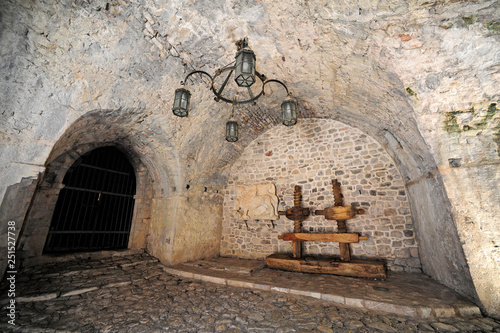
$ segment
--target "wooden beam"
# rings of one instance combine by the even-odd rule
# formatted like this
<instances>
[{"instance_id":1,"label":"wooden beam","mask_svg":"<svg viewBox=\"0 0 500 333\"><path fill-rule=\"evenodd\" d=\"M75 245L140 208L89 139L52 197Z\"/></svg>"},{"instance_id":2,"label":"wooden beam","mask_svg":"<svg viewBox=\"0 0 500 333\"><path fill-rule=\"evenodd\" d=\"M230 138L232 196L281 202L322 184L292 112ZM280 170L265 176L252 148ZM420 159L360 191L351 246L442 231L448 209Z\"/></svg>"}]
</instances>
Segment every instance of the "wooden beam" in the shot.
<instances>
[{"instance_id":1,"label":"wooden beam","mask_svg":"<svg viewBox=\"0 0 500 333\"><path fill-rule=\"evenodd\" d=\"M301 258L302 256L302 242L300 241L292 241L292 245L293 257L296 258Z\"/></svg>"},{"instance_id":2,"label":"wooden beam","mask_svg":"<svg viewBox=\"0 0 500 333\"><path fill-rule=\"evenodd\" d=\"M314 215L324 215L326 219L331 220L346 220L355 218L357 215L364 214L364 209L357 209L352 206L332 206L326 208L322 210L316 210Z\"/></svg>"},{"instance_id":3,"label":"wooden beam","mask_svg":"<svg viewBox=\"0 0 500 333\"><path fill-rule=\"evenodd\" d=\"M290 255L282 254L272 254L266 258L266 263L268 267L283 270L310 273L318 273L358 277L384 279L387 278L385 263L381 261L371 260L365 260L353 259L349 262L334 261L334 258L326 259L293 259Z\"/></svg>"},{"instance_id":4,"label":"wooden beam","mask_svg":"<svg viewBox=\"0 0 500 333\"><path fill-rule=\"evenodd\" d=\"M369 238L366 236L360 236L356 233L285 233L277 238L287 241L324 241L328 242L351 243L357 243L361 240L366 240Z\"/></svg>"}]
</instances>

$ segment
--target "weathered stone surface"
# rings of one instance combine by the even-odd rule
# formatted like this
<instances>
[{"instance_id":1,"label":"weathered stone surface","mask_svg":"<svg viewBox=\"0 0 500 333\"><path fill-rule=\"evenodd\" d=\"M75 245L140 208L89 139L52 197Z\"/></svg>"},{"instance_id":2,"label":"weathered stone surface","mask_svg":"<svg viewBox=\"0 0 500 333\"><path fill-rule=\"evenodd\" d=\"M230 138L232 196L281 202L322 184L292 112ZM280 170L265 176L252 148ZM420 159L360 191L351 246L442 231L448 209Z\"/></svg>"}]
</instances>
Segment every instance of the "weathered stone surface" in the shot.
<instances>
[{"instance_id":1,"label":"weathered stone surface","mask_svg":"<svg viewBox=\"0 0 500 333\"><path fill-rule=\"evenodd\" d=\"M299 103L299 118L334 119L361 130L379 142L393 159L406 187L423 271L472 299L478 297L485 310L497 315L500 296L498 259L499 175L498 92L499 72L498 0L440 2L383 0L374 5L370 1L344 2L311 0L286 4L270 0L206 5L201 2L151 0L98 2L92 1L56 2L15 0L1 3L0 100L0 201L10 186L47 170L63 175L68 166L50 170L51 162L78 147L118 144L143 164L150 176L140 196L145 199L131 243L138 248L147 247L164 262L172 263L219 254L222 213L222 195L231 167L249 143L280 123L279 105L284 96L281 87L269 84L257 105L244 105L234 114L241 126L241 138L235 145L224 142L223 127L230 115L226 105L215 103L202 78L194 78L187 83L194 96L189 119L176 119L170 112L173 92L188 71L195 68L211 71L234 60L234 41L247 35L256 54L259 72L284 81ZM38 236L35 242L23 241L26 256L36 256L42 251L44 236ZM35 198L32 214L42 212L47 202ZM48 231L47 225L25 235L30 238ZM26 220L32 225L41 221L34 218ZM387 196L387 192L378 190L376 196Z\"/></svg>"},{"instance_id":2,"label":"weathered stone surface","mask_svg":"<svg viewBox=\"0 0 500 333\"><path fill-rule=\"evenodd\" d=\"M241 220L254 220L258 219L271 220L276 220L279 218L278 213L278 198L276 195L276 189L274 184L257 184L255 185L241 185L237 186L236 193L237 206L235 208L236 213L234 214Z\"/></svg>"},{"instance_id":3,"label":"weathered stone surface","mask_svg":"<svg viewBox=\"0 0 500 333\"><path fill-rule=\"evenodd\" d=\"M65 293L61 294L61 297L66 297L83 294L89 292L94 291L98 289L97 287L89 287L91 288L86 288L73 290Z\"/></svg>"},{"instance_id":4,"label":"weathered stone surface","mask_svg":"<svg viewBox=\"0 0 500 333\"><path fill-rule=\"evenodd\" d=\"M225 286L182 278L165 273L160 263L145 254L136 254L123 257L103 258L96 260L80 259L30 267L23 270L23 274L30 278L19 282L17 288L23 293L29 293L33 290L49 290L54 287L59 291L51 297L26 298L23 302L16 303L16 326L0 323L1 332L49 331L89 331L110 332L119 331L142 332L170 331L175 332L187 331L206 332L222 331L227 332L295 332L316 330L322 332L333 332L347 330L374 330L387 332L406 331L486 331L500 328L500 323L490 318L471 319L460 317L449 318L417 319L375 311L365 311L314 298L252 289ZM215 270L203 265L203 270L229 278L235 274L251 277L236 268L247 266L248 262L232 259L220 259L226 266L235 268L228 270ZM134 283L107 285L109 273L119 280L127 279ZM300 281L302 274L281 273L287 281ZM272 270L267 270L265 274L256 277L262 280L269 273L274 282L279 280ZM120 267L126 262L136 269L124 269ZM214 260L209 262L214 268L220 261ZM64 274L68 272L75 272L79 267L81 274ZM200 267L196 265L183 265L195 269ZM442 302L450 301L448 295ZM240 264L231 266L230 262ZM22 296L15 300L23 300ZM338 287L345 289L346 285Z\"/></svg>"},{"instance_id":5,"label":"weathered stone surface","mask_svg":"<svg viewBox=\"0 0 500 333\"><path fill-rule=\"evenodd\" d=\"M50 294L35 295L33 296L17 297L15 300L20 303L27 302L37 302L50 300L54 299L58 297L58 293L48 293Z\"/></svg>"}]
</instances>

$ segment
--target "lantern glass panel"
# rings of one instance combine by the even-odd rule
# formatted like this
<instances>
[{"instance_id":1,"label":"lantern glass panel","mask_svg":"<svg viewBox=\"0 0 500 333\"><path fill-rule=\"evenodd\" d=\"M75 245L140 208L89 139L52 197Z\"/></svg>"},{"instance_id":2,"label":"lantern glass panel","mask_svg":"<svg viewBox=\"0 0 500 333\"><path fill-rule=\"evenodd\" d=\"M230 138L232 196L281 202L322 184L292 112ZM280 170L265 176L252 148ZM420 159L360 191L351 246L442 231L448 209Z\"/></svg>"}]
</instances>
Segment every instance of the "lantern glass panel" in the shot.
<instances>
[{"instance_id":1,"label":"lantern glass panel","mask_svg":"<svg viewBox=\"0 0 500 333\"><path fill-rule=\"evenodd\" d=\"M238 125L236 121L228 121L226 124L226 140L229 142L234 142L238 141Z\"/></svg>"},{"instance_id":2,"label":"lantern glass panel","mask_svg":"<svg viewBox=\"0 0 500 333\"><path fill-rule=\"evenodd\" d=\"M250 87L255 81L255 55L252 50L246 49L242 49L244 50L239 51L236 57L235 76L235 80L239 87Z\"/></svg>"},{"instance_id":3,"label":"lantern glass panel","mask_svg":"<svg viewBox=\"0 0 500 333\"><path fill-rule=\"evenodd\" d=\"M174 103L172 111L173 111L174 115L181 117L185 117L189 115L188 114L190 103L190 97L191 95L188 89L180 88L175 91Z\"/></svg>"},{"instance_id":4,"label":"lantern glass panel","mask_svg":"<svg viewBox=\"0 0 500 333\"><path fill-rule=\"evenodd\" d=\"M296 105L295 101L291 100L288 99L283 102L281 106L282 112L282 116L283 124L286 126L291 126L296 124L297 122L297 116Z\"/></svg>"}]
</instances>

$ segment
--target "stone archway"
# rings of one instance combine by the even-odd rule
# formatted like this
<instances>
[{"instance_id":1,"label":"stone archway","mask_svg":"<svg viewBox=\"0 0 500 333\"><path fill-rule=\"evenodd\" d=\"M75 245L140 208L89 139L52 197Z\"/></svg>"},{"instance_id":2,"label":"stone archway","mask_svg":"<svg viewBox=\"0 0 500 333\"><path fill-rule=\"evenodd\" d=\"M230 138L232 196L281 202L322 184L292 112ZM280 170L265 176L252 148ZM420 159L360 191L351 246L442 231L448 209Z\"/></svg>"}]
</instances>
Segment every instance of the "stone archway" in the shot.
<instances>
[{"instance_id":1,"label":"stone archway","mask_svg":"<svg viewBox=\"0 0 500 333\"><path fill-rule=\"evenodd\" d=\"M124 154L112 145L95 149L83 155L69 168L64 177L63 183L64 187L60 191L45 244L44 253L58 253L121 249L128 248L131 225L135 200L136 182L134 169Z\"/></svg>"},{"instance_id":2,"label":"stone archway","mask_svg":"<svg viewBox=\"0 0 500 333\"><path fill-rule=\"evenodd\" d=\"M382 146L371 137L359 130L338 121L323 119L302 119L293 130L280 126L274 127L249 144L244 152L232 167L225 197L222 244L221 251L222 255L261 260L271 253L291 253L291 243L278 240L278 236L285 232L291 232L293 224L283 217L274 221L249 219L245 223L233 213L236 199L235 186L273 183L280 203L279 210L284 211L292 205L294 184L301 187L304 207L323 209L334 204L331 180L336 179L340 182L346 204L365 209L365 214L347 222L348 232L356 232L369 237L366 241L350 245L354 257L366 259L383 259L390 271L421 272L421 266L417 241L407 191L402 177L394 162ZM310 215L302 224L303 232L336 232L337 226L323 217ZM339 255L338 243L312 242L303 244L304 255Z\"/></svg>"},{"instance_id":3,"label":"stone archway","mask_svg":"<svg viewBox=\"0 0 500 333\"><path fill-rule=\"evenodd\" d=\"M21 259L26 259L41 256L59 196L61 191L64 187L63 179L70 167L84 154L104 146L109 146L109 143L92 143L73 148L49 163L41 181L35 193L32 204L33 208L28 216L20 239ZM132 215L128 248L133 249L145 249L147 245L147 237L151 212L150 201L152 194L151 179L146 167L133 155L120 144L115 144L116 149L126 156L135 170L136 184L136 203Z\"/></svg>"},{"instance_id":4,"label":"stone archway","mask_svg":"<svg viewBox=\"0 0 500 333\"><path fill-rule=\"evenodd\" d=\"M416 128L412 125L405 126L406 132L401 128L393 130L389 127L382 129L377 129L374 123L366 122L366 119L344 116L326 120L321 118L320 123L335 120L361 131L376 141L393 161L400 175L405 188L405 195L411 208L415 240L418 244L418 254L423 272L479 304L476 292L472 283L469 270L451 213L451 207L446 195L441 175L429 153L421 136ZM236 247L231 248L227 238L231 236L226 220L223 234L222 247L223 253L234 255L241 250ZM314 140L315 133L312 128L308 133L302 133L302 137L297 139ZM260 154L275 154L263 144L256 151ZM253 139L258 142L266 141L267 136L274 130L272 129ZM245 177L235 180L229 177L229 188L241 181L245 181ZM290 139L280 152L296 145L295 141ZM401 262L401 258L391 258L398 266ZM404 237L408 237L413 231L408 229ZM412 270L410 264L402 269ZM285 133L294 129L282 129ZM243 149L252 145L250 141ZM309 122L313 119L304 119L304 122ZM228 214L226 209L224 213L226 219ZM271 175L264 176L264 181ZM279 140L279 135L274 139ZM240 150L240 155L245 154ZM241 228L246 230L246 225ZM260 243L260 239L254 241ZM245 234L244 230L239 233Z\"/></svg>"},{"instance_id":5,"label":"stone archway","mask_svg":"<svg viewBox=\"0 0 500 333\"><path fill-rule=\"evenodd\" d=\"M112 146L119 150L128 160L133 167L136 180L135 204L132 219L128 249L146 249L159 257L158 253L163 255L163 260L168 260L171 254L161 246L154 246L157 237L164 238L166 233L172 230L165 221L164 209L172 210L172 205L166 207L165 202L169 201L168 184L175 184L175 178L169 177L173 172L166 173L168 167L163 164L159 167L151 148L143 142L149 138L143 136L140 130L130 131L130 122L136 122L135 118L127 116L127 112L115 111L97 111L88 113L77 120L70 126L54 145L45 164L45 171L40 174L37 186L33 193L29 209L19 237L18 248L20 260L35 259L42 256L43 248L59 193L63 187L63 178L67 171L82 155L95 149L107 146ZM155 209L159 205L163 210Z\"/></svg>"}]
</instances>

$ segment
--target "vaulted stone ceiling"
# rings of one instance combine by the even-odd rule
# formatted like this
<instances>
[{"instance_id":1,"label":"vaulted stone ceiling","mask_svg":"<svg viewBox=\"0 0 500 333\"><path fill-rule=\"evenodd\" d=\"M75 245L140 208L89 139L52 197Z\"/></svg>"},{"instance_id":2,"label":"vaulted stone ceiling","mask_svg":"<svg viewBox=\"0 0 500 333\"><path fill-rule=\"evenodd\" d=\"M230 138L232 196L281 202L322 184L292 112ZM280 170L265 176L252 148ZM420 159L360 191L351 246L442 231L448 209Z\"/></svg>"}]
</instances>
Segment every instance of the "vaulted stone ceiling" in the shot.
<instances>
[{"instance_id":1,"label":"vaulted stone ceiling","mask_svg":"<svg viewBox=\"0 0 500 333\"><path fill-rule=\"evenodd\" d=\"M448 92L466 96L470 91L480 90L486 100L498 93L490 82L498 64L491 55L498 37L494 28L485 36L475 30L486 30L485 23L494 22L493 1L466 4L462 2L404 3L399 1L346 3L312 1L284 4L277 2L214 3L208 2L156 2L136 4L123 2L95 2L75 1L73 5L36 3L23 5L33 10L4 14L4 21L19 20L24 24L15 26L28 38L12 40L11 49L3 47L5 55L11 50L10 72L23 73L26 82L6 82L6 97L35 90L40 98L32 98L31 114L16 113L11 121L21 121L17 129L29 130L42 108L52 113L46 120L43 133L33 133L34 137L42 138L60 132L70 119L58 112L63 106L76 105L73 118L92 110L110 109L123 110L139 110L146 126L155 132L177 133L179 140L189 145L202 135L205 142L216 151L222 149L232 154L268 127L278 122L279 91L259 100L259 104L239 114L240 118L250 118L248 126L243 126L241 142L235 146L223 142L223 123L230 113L227 105L214 103L201 79L189 84L194 94L192 119L170 119L171 95L188 70L201 69L211 72L233 60L236 40L247 36L258 58L258 70L269 77L284 80L298 100L302 117L331 117L359 127L375 136L385 129L410 142L424 144L419 138L415 120L428 120L433 113L460 109L456 96L448 97L446 92L457 85L478 60L482 62L481 70L464 91ZM436 131L436 120L420 121L430 131ZM161 130L152 126L166 121L176 125ZM449 109L440 110L441 98L449 99ZM468 55L479 47L483 60ZM207 131L216 135L204 136L199 130L200 122ZM468 18L482 24L470 30ZM256 120L252 113L271 113ZM432 135L426 138L431 144L435 139ZM218 153L219 159L226 160L225 154ZM214 155L204 151L206 157ZM3 36L13 33L6 30Z\"/></svg>"},{"instance_id":2,"label":"vaulted stone ceiling","mask_svg":"<svg viewBox=\"0 0 500 333\"><path fill-rule=\"evenodd\" d=\"M228 104L214 102L205 80L197 78L190 81L193 108L188 118L176 118L171 111L173 93L190 70L201 69L211 73L234 60L236 41L246 36L257 57L257 69L268 77L283 80L298 100L300 117L332 118L359 128L380 142L394 159L414 197L413 209L417 221L450 220L450 224L440 232L447 234L455 222L467 256L476 285L481 285L480 298L488 299L491 279L481 271L481 259L494 272L500 271L499 254L497 245L499 206L500 121L498 112L500 71L500 3L496 1L275 1L124 1L35 1L13 0L0 3L0 82L1 160L0 193L23 177L36 176L51 161L72 147L90 142L119 143L129 148L160 174L164 188L183 188L185 183L225 185L229 168L250 142L271 127L280 124L279 104L285 95L279 87L271 87L255 106L245 106L235 114L241 125L241 139L233 145L224 140L224 126L231 113ZM464 168L449 168L449 159L456 159ZM453 278L441 277L443 281L453 284ZM435 183L419 186L431 178Z\"/></svg>"},{"instance_id":3,"label":"vaulted stone ceiling","mask_svg":"<svg viewBox=\"0 0 500 333\"><path fill-rule=\"evenodd\" d=\"M6 26L15 21L2 35L12 43L3 49L4 56L11 55L3 85L6 105L20 96L31 96L23 108L30 112L16 112L6 120L12 124L12 131L21 130L27 135L44 141L60 134L73 120L92 110L115 110L115 115L143 125L129 129L137 132L137 142L144 142L148 136L160 146L166 137L176 142L176 146L190 151L188 159L203 154L205 164L196 163L198 171L226 164L250 141L263 131L279 122L278 106L284 96L279 87L258 102L258 106L244 107L236 116L243 121L240 143L229 145L223 139L223 127L230 114L229 105L215 103L204 82L198 78L188 83L193 93L193 109L189 119L175 119L170 111L173 92L188 71L198 68L210 72L234 60L235 42L246 35L257 56L258 70L270 77L284 81L297 99L302 117L329 117L353 125L376 137L387 131L404 143L409 144L425 155L427 148L419 133L419 125L432 151L440 128L438 113L464 108L470 104L470 93L481 93L474 101L494 100L498 92L494 84L498 74L498 60L495 56L498 45L495 1L467 2L438 2L364 1L344 3L313 1L287 3L259 1L254 2L146 1L138 3L119 1L74 1L70 7L66 2L46 3L39 1L6 8L3 20ZM42 116L43 126L36 130L37 116ZM61 111L70 107L76 112Z\"/></svg>"}]
</instances>

